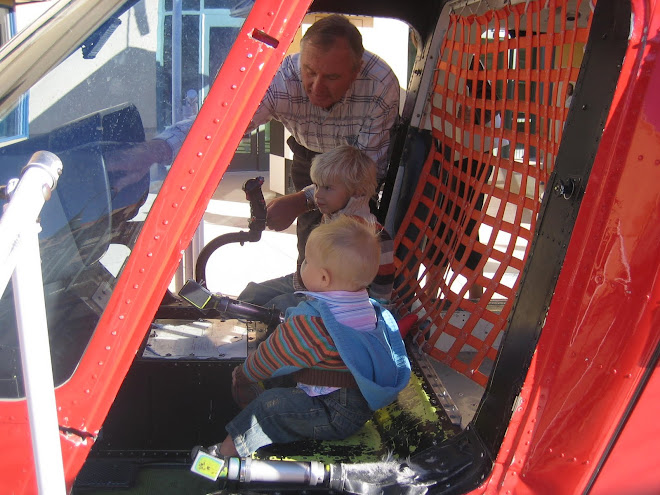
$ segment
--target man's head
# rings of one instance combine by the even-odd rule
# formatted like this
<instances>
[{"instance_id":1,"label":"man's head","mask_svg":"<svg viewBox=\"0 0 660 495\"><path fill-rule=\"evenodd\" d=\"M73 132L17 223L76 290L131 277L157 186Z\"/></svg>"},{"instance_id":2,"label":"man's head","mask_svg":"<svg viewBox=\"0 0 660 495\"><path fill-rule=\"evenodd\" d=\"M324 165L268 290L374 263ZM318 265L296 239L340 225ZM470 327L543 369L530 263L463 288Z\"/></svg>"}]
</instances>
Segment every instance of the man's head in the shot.
<instances>
[{"instance_id":1,"label":"man's head","mask_svg":"<svg viewBox=\"0 0 660 495\"><path fill-rule=\"evenodd\" d=\"M355 147L347 145L342 145L328 152L317 155L312 161L310 176L316 187L315 201L320 211L325 214L332 214L344 208L351 197L358 197L363 196L369 198L375 194L377 183L377 167L374 161L363 152Z\"/></svg>"},{"instance_id":2,"label":"man's head","mask_svg":"<svg viewBox=\"0 0 660 495\"><path fill-rule=\"evenodd\" d=\"M343 215L328 223L321 224L312 231L307 241L305 252L305 259L301 268L301 277L308 290L318 292L334 290L355 291L364 289L372 282L378 271L380 260L380 245L375 226L348 216Z\"/></svg>"},{"instance_id":3,"label":"man's head","mask_svg":"<svg viewBox=\"0 0 660 495\"><path fill-rule=\"evenodd\" d=\"M300 59L302 74L303 86L312 104L327 109L342 99L350 86L356 78L360 70L364 51L361 34L357 29L346 17L339 15L331 15L321 19L313 24L306 32L301 41L301 50Z\"/></svg>"}]
</instances>

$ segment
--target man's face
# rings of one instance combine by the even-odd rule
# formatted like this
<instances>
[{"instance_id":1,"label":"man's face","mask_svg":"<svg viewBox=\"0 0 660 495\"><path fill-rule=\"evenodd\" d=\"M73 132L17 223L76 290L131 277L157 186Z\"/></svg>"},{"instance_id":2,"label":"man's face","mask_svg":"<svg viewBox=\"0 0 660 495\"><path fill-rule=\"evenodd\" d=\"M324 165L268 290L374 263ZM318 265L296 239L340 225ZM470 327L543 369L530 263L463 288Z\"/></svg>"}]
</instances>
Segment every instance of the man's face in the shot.
<instances>
[{"instance_id":1,"label":"man's face","mask_svg":"<svg viewBox=\"0 0 660 495\"><path fill-rule=\"evenodd\" d=\"M360 68L355 63L355 57L345 39L337 39L334 45L326 50L308 42L304 43L301 52L301 63L303 87L313 105L326 109L341 100L352 83L356 78Z\"/></svg>"}]
</instances>

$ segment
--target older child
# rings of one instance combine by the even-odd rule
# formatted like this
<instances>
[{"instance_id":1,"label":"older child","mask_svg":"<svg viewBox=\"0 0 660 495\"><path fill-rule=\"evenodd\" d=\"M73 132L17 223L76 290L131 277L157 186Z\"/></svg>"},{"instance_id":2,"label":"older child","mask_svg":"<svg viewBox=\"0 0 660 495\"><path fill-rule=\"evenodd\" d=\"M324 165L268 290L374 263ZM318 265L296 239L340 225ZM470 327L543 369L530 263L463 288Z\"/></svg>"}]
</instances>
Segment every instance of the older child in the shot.
<instances>
[{"instance_id":1,"label":"older child","mask_svg":"<svg viewBox=\"0 0 660 495\"><path fill-rule=\"evenodd\" d=\"M380 247L374 229L365 223L346 216L341 216L314 229L308 239L301 274L308 300L287 311L287 318L234 373L233 394L235 398L243 396L240 389L254 391L253 384L269 378L292 374L298 386L287 388L272 388L264 391L250 402L226 427L228 436L215 452L224 456L239 455L245 457L261 447L273 443L285 443L304 439L327 440L344 438L358 431L372 416L372 412L392 402L409 381L410 366L396 322L390 313L377 303L370 300L366 288L377 272Z\"/></svg>"},{"instance_id":2,"label":"older child","mask_svg":"<svg viewBox=\"0 0 660 495\"><path fill-rule=\"evenodd\" d=\"M391 236L378 224L374 215L370 212L369 201L374 195L377 187L376 164L363 152L352 146L344 145L314 157L310 173L314 185L305 189L309 204L318 209L323 214L321 224L342 215L348 215L373 225L378 231L381 252L378 272L368 285L369 296L386 305L390 302L394 282L393 243ZM260 283L250 283L237 298L242 301L268 307L274 306L283 311L299 302L300 298L293 292L306 289L300 280L299 272L290 275ZM304 260L300 259L299 264Z\"/></svg>"},{"instance_id":3,"label":"older child","mask_svg":"<svg viewBox=\"0 0 660 495\"><path fill-rule=\"evenodd\" d=\"M316 206L323 215L321 222L326 223L341 215L349 215L374 225L379 234L381 252L378 272L368 286L369 295L383 304L389 303L392 294L394 269L393 260L393 242L391 237L378 222L370 210L369 201L374 195L377 187L376 164L363 152L353 146L341 146L329 152L319 155L313 160L310 175L315 186L314 199Z\"/></svg>"}]
</instances>

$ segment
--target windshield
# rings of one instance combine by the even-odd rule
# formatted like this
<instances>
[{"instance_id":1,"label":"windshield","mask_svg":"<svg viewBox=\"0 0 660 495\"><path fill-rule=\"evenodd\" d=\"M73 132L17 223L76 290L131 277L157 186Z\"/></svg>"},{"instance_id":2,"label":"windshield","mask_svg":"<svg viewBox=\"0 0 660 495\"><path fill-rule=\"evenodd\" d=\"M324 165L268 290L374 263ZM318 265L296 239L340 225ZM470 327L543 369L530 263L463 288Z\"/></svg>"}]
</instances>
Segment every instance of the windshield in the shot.
<instances>
[{"instance_id":1,"label":"windshield","mask_svg":"<svg viewBox=\"0 0 660 495\"><path fill-rule=\"evenodd\" d=\"M62 385L73 373L91 337L172 160L172 156L147 153L149 144L172 122L184 119L194 119L214 77L230 49L249 10L250 2L231 0L183 0L181 11L169 0L132 0L127 2L63 61L34 85L0 123L0 185L17 176L35 151L48 150L58 155L63 164L63 172L52 198L46 202L41 216L40 251L55 385ZM0 398L24 397L24 392L11 283L0 301Z\"/></svg>"}]
</instances>

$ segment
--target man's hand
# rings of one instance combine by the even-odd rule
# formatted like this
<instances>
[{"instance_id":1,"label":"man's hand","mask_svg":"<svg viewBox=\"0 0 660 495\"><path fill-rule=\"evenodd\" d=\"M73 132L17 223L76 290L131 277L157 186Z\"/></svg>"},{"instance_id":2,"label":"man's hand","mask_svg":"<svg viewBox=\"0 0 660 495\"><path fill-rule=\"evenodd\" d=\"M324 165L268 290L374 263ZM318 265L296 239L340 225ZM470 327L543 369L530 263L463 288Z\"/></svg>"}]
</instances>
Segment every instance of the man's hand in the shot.
<instances>
[{"instance_id":1,"label":"man's hand","mask_svg":"<svg viewBox=\"0 0 660 495\"><path fill-rule=\"evenodd\" d=\"M267 215L266 224L269 229L277 231L282 231L289 227L299 215L307 211L307 201L304 191L300 191L292 194L273 199L267 206Z\"/></svg>"}]
</instances>

